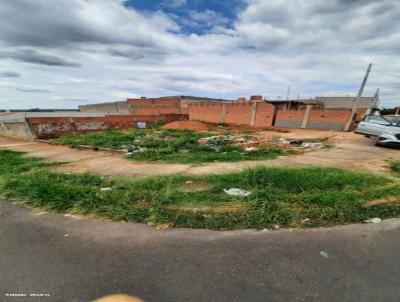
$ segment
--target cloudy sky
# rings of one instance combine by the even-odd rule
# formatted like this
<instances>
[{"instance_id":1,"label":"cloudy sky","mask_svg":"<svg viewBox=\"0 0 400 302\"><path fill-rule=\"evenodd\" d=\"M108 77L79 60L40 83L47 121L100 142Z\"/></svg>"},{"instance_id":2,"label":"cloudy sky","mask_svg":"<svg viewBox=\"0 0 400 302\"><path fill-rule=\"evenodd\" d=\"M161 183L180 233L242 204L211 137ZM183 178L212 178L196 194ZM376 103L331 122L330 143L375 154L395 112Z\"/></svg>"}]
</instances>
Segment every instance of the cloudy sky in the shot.
<instances>
[{"instance_id":1,"label":"cloudy sky","mask_svg":"<svg viewBox=\"0 0 400 302\"><path fill-rule=\"evenodd\" d=\"M0 108L75 108L80 104L104 101L122 100L128 97L142 96L191 95L230 98L260 94L269 98L286 97L287 86L291 86L292 98L335 95L355 95L369 62L374 64L365 93L372 96L377 88L381 88L381 104L387 107L400 105L400 0L160 0L1 0L0 5Z\"/></svg>"}]
</instances>

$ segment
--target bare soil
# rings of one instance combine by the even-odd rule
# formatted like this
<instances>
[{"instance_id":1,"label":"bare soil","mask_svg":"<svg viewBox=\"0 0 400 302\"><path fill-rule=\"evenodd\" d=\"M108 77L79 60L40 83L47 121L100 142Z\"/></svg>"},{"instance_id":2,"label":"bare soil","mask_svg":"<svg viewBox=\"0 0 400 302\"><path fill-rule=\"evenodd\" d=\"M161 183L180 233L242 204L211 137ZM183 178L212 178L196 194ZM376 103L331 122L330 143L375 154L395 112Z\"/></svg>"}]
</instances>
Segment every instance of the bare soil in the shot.
<instances>
[{"instance_id":1,"label":"bare soil","mask_svg":"<svg viewBox=\"0 0 400 302\"><path fill-rule=\"evenodd\" d=\"M346 168L363 171L378 172L389 171L385 160L391 159L400 160L400 150L374 146L374 140L352 133L326 131L290 129L290 132L274 131L260 131L256 134L264 140L280 137L294 139L313 139L328 138L335 146L334 148L315 151L297 155L279 157L275 160L247 161L228 163L214 163L197 165L153 163L135 162L124 160L121 155L108 153L104 151L78 150L63 146L52 145L45 143L8 138L0 136L0 149L7 149L24 152L28 155L47 159L47 160L67 163L56 168L57 170L65 172L90 172L113 176L140 176L162 174L185 173L193 174L214 173L224 173L238 171L248 167L261 166L316 166Z\"/></svg>"},{"instance_id":2,"label":"bare soil","mask_svg":"<svg viewBox=\"0 0 400 302\"><path fill-rule=\"evenodd\" d=\"M210 126L208 124L198 121L188 121L184 120L186 121L175 121L167 124L162 127L162 129L168 129L187 130L202 131L206 131L210 130Z\"/></svg>"}]
</instances>

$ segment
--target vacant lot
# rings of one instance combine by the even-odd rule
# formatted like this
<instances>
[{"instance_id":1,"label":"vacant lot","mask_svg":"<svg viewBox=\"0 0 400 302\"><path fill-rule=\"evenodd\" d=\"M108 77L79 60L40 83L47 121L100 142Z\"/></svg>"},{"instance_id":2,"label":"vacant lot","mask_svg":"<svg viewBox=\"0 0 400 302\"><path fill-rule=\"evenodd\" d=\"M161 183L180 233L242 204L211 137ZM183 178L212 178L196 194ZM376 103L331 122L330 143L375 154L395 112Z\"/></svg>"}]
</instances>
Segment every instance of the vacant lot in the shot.
<instances>
[{"instance_id":1,"label":"vacant lot","mask_svg":"<svg viewBox=\"0 0 400 302\"><path fill-rule=\"evenodd\" d=\"M95 149L101 147L116 149L125 149L130 152L129 158L138 161L162 161L172 163L196 163L219 162L231 162L248 160L274 159L280 155L294 154L294 150L286 149L276 145L260 144L255 135L249 134L235 134L225 131L207 131L199 132L187 130L178 130L164 129L134 129L127 131L109 130L101 132L82 134L74 134L62 137L55 141L73 147L80 145L92 146Z\"/></svg>"},{"instance_id":2,"label":"vacant lot","mask_svg":"<svg viewBox=\"0 0 400 302\"><path fill-rule=\"evenodd\" d=\"M386 218L400 216L400 186L395 180L372 175L331 168L268 168L264 167L248 169L238 173L215 175L192 176L182 175L161 176L136 179L116 178L106 178L90 174L66 174L49 171L50 164L40 159L24 156L20 153L2 150L0 156L1 190L3 195L21 200L30 205L62 213L89 214L117 220L143 222L172 225L180 227L208 228L215 229L256 228L272 227L278 225L283 227L324 226L357 222L374 217ZM239 188L250 192L250 196L235 196L227 194L224 189Z\"/></svg>"}]
</instances>

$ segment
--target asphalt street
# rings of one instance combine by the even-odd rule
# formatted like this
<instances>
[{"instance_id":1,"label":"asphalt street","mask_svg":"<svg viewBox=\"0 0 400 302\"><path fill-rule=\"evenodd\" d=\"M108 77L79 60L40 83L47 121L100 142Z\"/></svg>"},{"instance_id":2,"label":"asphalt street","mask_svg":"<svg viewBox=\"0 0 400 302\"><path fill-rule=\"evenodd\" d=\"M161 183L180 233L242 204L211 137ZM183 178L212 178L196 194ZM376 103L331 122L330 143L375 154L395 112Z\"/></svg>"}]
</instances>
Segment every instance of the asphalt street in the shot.
<instances>
[{"instance_id":1,"label":"asphalt street","mask_svg":"<svg viewBox=\"0 0 400 302\"><path fill-rule=\"evenodd\" d=\"M288 230L262 231L252 230L220 232L216 231L179 229L159 230L143 224L123 223L39 212L5 200L0 200L0 301L89 301L107 294L124 293L138 296L147 301L400 301L400 219L387 220L380 223L300 230ZM29 294L45 295L40 298ZM9 295L27 295L17 297Z\"/></svg>"}]
</instances>

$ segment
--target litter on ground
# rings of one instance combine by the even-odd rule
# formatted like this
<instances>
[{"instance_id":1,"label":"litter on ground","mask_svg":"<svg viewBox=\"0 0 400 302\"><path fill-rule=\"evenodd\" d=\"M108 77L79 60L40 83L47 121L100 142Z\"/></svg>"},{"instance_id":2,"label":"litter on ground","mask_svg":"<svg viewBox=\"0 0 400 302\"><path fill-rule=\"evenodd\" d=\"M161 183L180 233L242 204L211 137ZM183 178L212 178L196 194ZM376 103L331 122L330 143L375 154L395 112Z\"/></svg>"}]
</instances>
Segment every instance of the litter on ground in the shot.
<instances>
[{"instance_id":1,"label":"litter on ground","mask_svg":"<svg viewBox=\"0 0 400 302\"><path fill-rule=\"evenodd\" d=\"M328 258L329 257L327 253L324 251L320 251L320 255L325 258Z\"/></svg>"},{"instance_id":2,"label":"litter on ground","mask_svg":"<svg viewBox=\"0 0 400 302\"><path fill-rule=\"evenodd\" d=\"M241 196L247 196L251 195L251 192L236 188L230 188L229 190L225 189L223 189L225 193L230 194L228 195Z\"/></svg>"},{"instance_id":3,"label":"litter on ground","mask_svg":"<svg viewBox=\"0 0 400 302\"><path fill-rule=\"evenodd\" d=\"M362 222L366 223L380 223L382 220L379 218L370 218L372 219L367 219Z\"/></svg>"}]
</instances>

